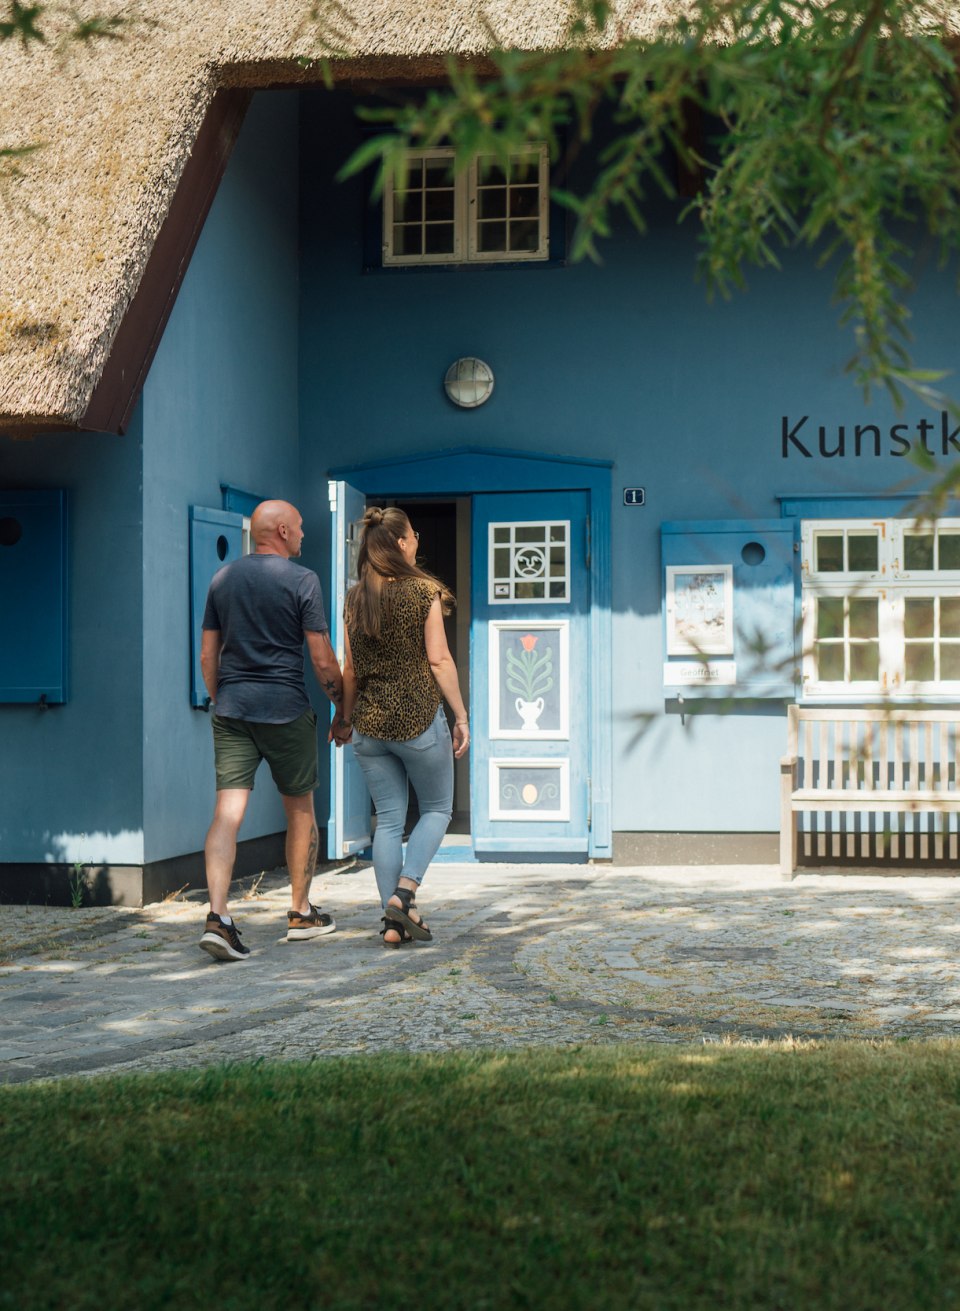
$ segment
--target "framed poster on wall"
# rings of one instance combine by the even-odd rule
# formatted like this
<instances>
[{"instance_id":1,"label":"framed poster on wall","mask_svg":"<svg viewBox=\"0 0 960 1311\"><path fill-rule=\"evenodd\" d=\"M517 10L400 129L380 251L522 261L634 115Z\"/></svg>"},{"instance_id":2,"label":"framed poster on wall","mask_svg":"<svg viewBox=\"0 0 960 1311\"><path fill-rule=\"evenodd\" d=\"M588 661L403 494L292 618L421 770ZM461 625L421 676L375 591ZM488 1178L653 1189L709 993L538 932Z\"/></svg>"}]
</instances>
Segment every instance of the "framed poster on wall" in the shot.
<instances>
[{"instance_id":1,"label":"framed poster on wall","mask_svg":"<svg viewBox=\"0 0 960 1311\"><path fill-rule=\"evenodd\" d=\"M729 564L713 565L667 565L666 570L666 635L668 655L732 655L734 650L733 597L733 566Z\"/></svg>"}]
</instances>

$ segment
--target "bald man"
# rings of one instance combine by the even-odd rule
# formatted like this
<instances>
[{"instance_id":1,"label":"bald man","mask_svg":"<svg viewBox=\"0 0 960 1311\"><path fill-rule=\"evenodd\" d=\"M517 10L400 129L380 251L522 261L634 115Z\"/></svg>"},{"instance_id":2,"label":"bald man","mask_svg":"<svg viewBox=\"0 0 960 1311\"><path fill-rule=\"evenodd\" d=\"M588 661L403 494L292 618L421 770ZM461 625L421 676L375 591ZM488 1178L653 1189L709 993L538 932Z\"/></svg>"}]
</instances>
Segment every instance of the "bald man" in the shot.
<instances>
[{"instance_id":1,"label":"bald man","mask_svg":"<svg viewBox=\"0 0 960 1311\"><path fill-rule=\"evenodd\" d=\"M303 941L335 931L334 919L308 900L319 851L313 796L318 781L317 716L311 708L304 681L304 641L320 686L337 709L342 701L342 673L331 646L318 575L292 561L300 555L304 536L300 512L288 502L272 500L257 505L250 523L255 550L216 572L209 589L203 621L201 668L211 702L217 789L215 814L204 845L210 909L199 945L218 961L237 961L250 955L227 908L238 834L261 760L266 759L284 806L287 822L286 857L291 886L287 941ZM338 715L330 735L336 740L350 736Z\"/></svg>"}]
</instances>

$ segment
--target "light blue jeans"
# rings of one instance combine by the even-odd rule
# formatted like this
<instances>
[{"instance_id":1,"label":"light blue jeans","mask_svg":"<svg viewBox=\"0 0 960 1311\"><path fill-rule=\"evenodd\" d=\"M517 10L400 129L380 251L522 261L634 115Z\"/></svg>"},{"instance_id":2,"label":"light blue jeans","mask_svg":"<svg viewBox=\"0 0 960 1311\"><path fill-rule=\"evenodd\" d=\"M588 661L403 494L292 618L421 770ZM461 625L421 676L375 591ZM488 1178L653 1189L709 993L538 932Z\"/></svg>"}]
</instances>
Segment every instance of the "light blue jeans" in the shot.
<instances>
[{"instance_id":1,"label":"light blue jeans","mask_svg":"<svg viewBox=\"0 0 960 1311\"><path fill-rule=\"evenodd\" d=\"M361 767L377 813L377 821L373 844L373 861L381 903L385 907L401 876L410 879L419 886L426 870L437 851L451 819L454 787L452 741L442 706L431 725L423 734L405 742L367 737L355 729L353 736L354 753ZM408 784L412 784L419 804L420 817L409 837L404 860L402 840L408 805Z\"/></svg>"}]
</instances>

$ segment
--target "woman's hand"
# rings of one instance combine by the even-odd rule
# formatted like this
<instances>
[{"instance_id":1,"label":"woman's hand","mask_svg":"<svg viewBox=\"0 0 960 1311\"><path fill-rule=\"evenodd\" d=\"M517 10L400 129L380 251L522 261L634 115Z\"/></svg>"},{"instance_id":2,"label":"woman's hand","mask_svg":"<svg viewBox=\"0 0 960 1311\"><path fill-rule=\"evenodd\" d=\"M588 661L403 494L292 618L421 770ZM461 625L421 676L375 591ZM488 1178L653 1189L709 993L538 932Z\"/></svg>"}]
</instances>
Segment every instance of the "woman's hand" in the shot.
<instances>
[{"instance_id":1,"label":"woman's hand","mask_svg":"<svg viewBox=\"0 0 960 1311\"><path fill-rule=\"evenodd\" d=\"M470 735L468 722L465 720L455 722L453 733L454 756L458 759L462 757L470 746Z\"/></svg>"}]
</instances>

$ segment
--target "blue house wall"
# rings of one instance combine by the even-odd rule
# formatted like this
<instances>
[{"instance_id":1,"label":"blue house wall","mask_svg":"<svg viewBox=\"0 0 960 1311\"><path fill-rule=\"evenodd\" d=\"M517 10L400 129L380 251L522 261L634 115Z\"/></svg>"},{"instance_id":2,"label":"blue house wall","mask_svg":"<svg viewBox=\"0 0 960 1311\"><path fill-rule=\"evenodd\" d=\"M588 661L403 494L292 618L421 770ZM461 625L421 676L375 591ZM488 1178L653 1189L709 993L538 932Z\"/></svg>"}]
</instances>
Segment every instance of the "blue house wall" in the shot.
<instances>
[{"instance_id":1,"label":"blue house wall","mask_svg":"<svg viewBox=\"0 0 960 1311\"><path fill-rule=\"evenodd\" d=\"M0 704L0 862L141 866L201 850L215 792L209 716L190 708L190 587L188 514L190 505L221 507L221 482L262 495L296 498L298 490L298 104L293 93L259 97L252 106L195 251L127 435L57 434L17 443L0 437L0 487L66 489L69 497L68 563L70 696L66 704L46 709ZM247 840L282 831L285 819L274 789L261 785L254 793L241 836Z\"/></svg>"},{"instance_id":2,"label":"blue house wall","mask_svg":"<svg viewBox=\"0 0 960 1311\"><path fill-rule=\"evenodd\" d=\"M143 391L143 467L144 681L143 764L146 861L160 860L200 850L211 817L215 790L209 715L189 705L190 593L188 509L192 504L220 509L222 482L261 496L296 500L298 489L298 107L294 92L256 97L205 225ZM241 836L247 840L285 828L282 807L265 771L251 799Z\"/></svg>"},{"instance_id":3,"label":"blue house wall","mask_svg":"<svg viewBox=\"0 0 960 1311\"><path fill-rule=\"evenodd\" d=\"M141 691L142 648L141 495L141 419L139 410L125 437L90 434L45 436L21 443L0 438L0 478L5 488L64 488L68 495L68 553L67 557L69 701L46 710L30 705L0 704L0 863L141 863L143 856L141 745L143 726ZM2 640L15 643L18 634L7 630ZM109 579L109 597L105 596L104 580Z\"/></svg>"},{"instance_id":4,"label":"blue house wall","mask_svg":"<svg viewBox=\"0 0 960 1311\"><path fill-rule=\"evenodd\" d=\"M660 526L664 521L777 518L783 495L885 494L919 482L911 463L892 454L888 428L931 418L939 444L940 417L911 401L900 415L882 395L868 405L844 370L852 339L838 327L829 273L798 257L777 273L751 273L749 293L710 305L694 276L696 228L677 224L679 205L657 202L644 239L621 225L602 247L602 264L364 271L373 231L367 179L336 183L335 173L362 136L349 95L310 91L258 93L202 233L127 435L50 435L22 443L0 438L0 484L5 488L65 488L69 496L70 698L62 707L0 705L0 863L149 864L200 851L215 792L209 718L189 705L189 506L221 507L221 483L296 502L305 516L304 560L327 582L329 567L327 473L333 467L465 447L612 461L613 828L618 831L771 832L777 828L777 762L785 744L783 702L691 715L663 690ZM924 252L915 271L916 357L931 366L954 367L955 282ZM497 376L493 398L479 410L455 410L440 385L448 364L464 354L485 358ZM878 424L884 452L829 458L817 451L817 426L825 425L825 450L857 423ZM256 839L283 829L282 809L264 772L241 836ZM643 507L621 505L625 485L645 488ZM317 807L322 824L329 793L324 761ZM782 438L806 415L798 436L811 455Z\"/></svg>"},{"instance_id":5,"label":"blue house wall","mask_svg":"<svg viewBox=\"0 0 960 1311\"><path fill-rule=\"evenodd\" d=\"M649 233L641 239L622 222L601 246L602 264L364 271L364 231L369 222L368 180L335 183L335 172L361 138L349 98L306 91L301 122L302 208L301 434L304 499L314 537L325 530L325 476L335 449L350 463L470 445L613 461L613 826L616 831L773 831L778 825L778 760L785 747L784 703L692 716L664 696L661 609L660 523L675 519L776 519L784 493L889 492L916 472L909 462L888 453L890 424L936 420L938 442L940 417L916 403L899 416L884 396L868 405L844 369L853 338L837 324L830 269L817 272L812 255L788 259L782 272L751 272L749 293L710 304L695 277L696 227L677 224L682 203L652 202ZM917 357L925 364L950 368L956 363L954 286L926 250L916 268ZM883 453L805 458L792 442L784 458L782 434L808 415L799 435L816 453L818 424L827 425L825 449L833 449L838 424L877 423L884 435ZM477 410L455 410L440 385L448 364L463 355L477 355L492 366L497 383L491 400ZM621 504L624 486L643 486L647 502L640 508Z\"/></svg>"}]
</instances>

